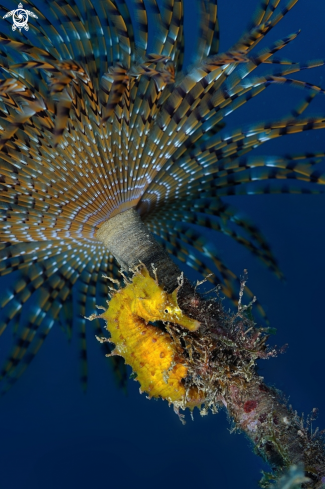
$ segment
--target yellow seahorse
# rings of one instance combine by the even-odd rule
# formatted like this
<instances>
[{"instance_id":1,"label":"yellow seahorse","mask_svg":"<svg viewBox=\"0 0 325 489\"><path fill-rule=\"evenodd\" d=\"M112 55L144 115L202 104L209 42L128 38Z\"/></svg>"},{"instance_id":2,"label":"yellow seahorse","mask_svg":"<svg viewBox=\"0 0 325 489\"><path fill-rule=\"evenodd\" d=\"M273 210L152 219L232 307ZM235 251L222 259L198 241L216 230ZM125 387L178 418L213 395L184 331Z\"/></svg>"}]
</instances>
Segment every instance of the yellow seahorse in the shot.
<instances>
[{"instance_id":1,"label":"yellow seahorse","mask_svg":"<svg viewBox=\"0 0 325 489\"><path fill-rule=\"evenodd\" d=\"M122 356L127 364L131 366L136 375L141 387L141 391L147 392L150 397L160 397L181 408L200 406L204 401L204 395L196 387L186 388L185 383L187 372L186 360L180 347L176 344L168 333L149 323L159 321L175 323L192 332L197 330L200 326L199 322L183 314L177 302L177 294L179 287L170 294L166 293L150 275L147 269L143 266L135 271L133 278L125 287L114 292L108 308L105 312L98 316L94 314L88 319L103 318L106 322L106 329L111 333L111 339L96 337L100 342L109 341L115 344L115 348L111 354Z\"/></svg>"}]
</instances>

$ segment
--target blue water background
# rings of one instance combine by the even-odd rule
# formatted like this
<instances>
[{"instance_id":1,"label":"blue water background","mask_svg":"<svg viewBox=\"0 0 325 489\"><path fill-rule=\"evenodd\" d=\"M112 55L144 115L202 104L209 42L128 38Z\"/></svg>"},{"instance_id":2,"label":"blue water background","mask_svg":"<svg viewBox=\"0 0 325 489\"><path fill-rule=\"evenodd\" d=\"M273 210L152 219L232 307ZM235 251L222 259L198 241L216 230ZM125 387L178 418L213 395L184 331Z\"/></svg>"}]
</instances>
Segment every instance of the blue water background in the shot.
<instances>
[{"instance_id":1,"label":"blue water background","mask_svg":"<svg viewBox=\"0 0 325 489\"><path fill-rule=\"evenodd\" d=\"M167 403L150 401L138 393L138 384L129 380L127 396L117 389L112 374L102 356L90 325L87 336L89 351L89 386L87 394L83 394L79 382L77 339L69 345L60 329L54 328L23 377L0 401L0 489L73 489L104 488L109 489L150 488L163 489L215 487L221 489L251 489L256 487L262 470L268 467L255 455L244 436L229 433L230 426L224 412L201 418L197 412L193 423L187 415L187 424L183 427ZM325 385L324 381L325 317L325 196L277 195L232 197L226 200L246 212L265 234L286 277L286 282L282 283L245 250L226 237L209 233L226 263L239 275L245 267L249 272L249 285L265 308L272 326L277 328L277 335L270 341L279 345L290 343L286 353L275 359L260 362L259 371L266 383L273 384L287 395L294 408L307 414L315 407L319 408L319 419L313 424L325 429ZM267 37L264 46L301 28L301 35L279 55L290 59L301 60L325 58L325 4L323 0L300 0L294 8ZM272 86L229 118L229 128L283 116L306 94L302 91L288 86ZM257 0L219 0L219 9L222 50L228 49L246 27L257 5ZM325 130L282 138L259 149L259 154L281 154L293 152L325 150ZM197 13L195 1L185 0L188 41L187 60L194 51ZM294 77L325 86L325 69L319 68ZM314 100L309 113L325 115L325 96L320 94ZM6 278L1 281L0 287L6 287Z\"/></svg>"}]
</instances>

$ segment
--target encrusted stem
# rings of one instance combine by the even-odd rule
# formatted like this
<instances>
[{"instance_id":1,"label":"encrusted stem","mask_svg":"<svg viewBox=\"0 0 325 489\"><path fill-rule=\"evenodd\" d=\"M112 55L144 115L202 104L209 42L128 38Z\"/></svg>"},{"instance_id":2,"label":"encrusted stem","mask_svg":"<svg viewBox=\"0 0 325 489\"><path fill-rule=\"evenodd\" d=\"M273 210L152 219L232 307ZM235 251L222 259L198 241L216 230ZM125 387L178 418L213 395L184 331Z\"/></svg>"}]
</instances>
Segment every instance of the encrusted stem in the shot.
<instances>
[{"instance_id":1,"label":"encrusted stem","mask_svg":"<svg viewBox=\"0 0 325 489\"><path fill-rule=\"evenodd\" d=\"M159 284L169 293L176 289L178 285L178 279L181 275L181 271L157 242L143 223L138 213L132 208L115 216L104 223L97 232L96 236L110 251L124 270L128 271L137 267L141 261L146 267L153 277L152 263L157 270L157 276Z\"/></svg>"},{"instance_id":2,"label":"encrusted stem","mask_svg":"<svg viewBox=\"0 0 325 489\"><path fill-rule=\"evenodd\" d=\"M256 453L262 456L279 475L284 468L302 462L305 466L305 472L310 481L302 486L314 489L320 489L325 482L325 453L323 439L311 433L310 423L304 424L303 420L286 404L277 390L266 386L255 370L256 358L268 358L273 354L267 352L265 345L266 337L256 328L254 323L246 324L242 307L239 312L242 319L239 323L229 313L225 313L218 302L203 300L185 277L178 298L178 304L187 315L201 323L200 329L193 333L187 333L185 351L191 351L189 358L189 378L208 394L208 405L216 405L223 403L238 429L245 433L254 444ZM157 278L160 286L170 293L178 287L181 272L148 230L135 210L131 209L115 216L103 224L97 232L97 238L103 242L124 269L128 271L138 266L140 262L146 266L152 278Z\"/></svg>"},{"instance_id":3,"label":"encrusted stem","mask_svg":"<svg viewBox=\"0 0 325 489\"><path fill-rule=\"evenodd\" d=\"M277 473L284 468L301 463L305 466L305 472L310 481L305 487L316 489L320 489L325 482L325 456L323 439L312 434L311 429L311 422L316 411L315 409L311 416L305 420L301 417L286 404L281 393L275 389L265 385L262 378L255 374L249 382L244 384L229 382L225 398L228 412L236 424L236 428L244 432L253 443L255 452L263 457Z\"/></svg>"}]
</instances>

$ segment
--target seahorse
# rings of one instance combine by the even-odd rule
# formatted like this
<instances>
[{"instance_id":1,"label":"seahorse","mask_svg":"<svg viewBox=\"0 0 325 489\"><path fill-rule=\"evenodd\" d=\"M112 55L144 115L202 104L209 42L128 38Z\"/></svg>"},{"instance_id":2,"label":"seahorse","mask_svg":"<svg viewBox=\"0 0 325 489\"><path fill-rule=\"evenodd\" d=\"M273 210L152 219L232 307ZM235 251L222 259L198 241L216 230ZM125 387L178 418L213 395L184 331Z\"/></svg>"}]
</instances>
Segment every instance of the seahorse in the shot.
<instances>
[{"instance_id":1,"label":"seahorse","mask_svg":"<svg viewBox=\"0 0 325 489\"><path fill-rule=\"evenodd\" d=\"M302 114L322 88L287 77L292 73L318 66L324 62L295 63L277 58L276 54L296 38L298 33L292 34L259 51L254 48L290 10L296 2L291 0L282 8L272 8L272 3L264 2L248 31L225 53L219 53L219 29L216 0L203 0L202 5L199 46L193 66L184 65L184 0L166 1L166 8L160 8L155 0L134 2L132 18L125 0L98 2L87 0L79 5L64 0L54 6L45 0L46 15L35 5L29 4L35 15L27 38L12 30L8 19L2 23L0 39L2 78L0 82L1 135L0 142L0 237L1 275L12 274L12 281L1 294L1 334L9 324L13 332L13 348L0 373L4 391L12 385L26 368L54 326L60 325L69 337L76 327L80 338L83 387L87 384L86 312L107 299L107 282L100 274L118 278L119 263L126 269L139 259L134 241L124 226L126 221L147 238L143 261L150 265L152 245L161 258L158 277L167 261L171 275L163 285L172 289L180 270L165 257L173 256L217 284L226 296L235 301L237 277L225 264L205 230L217 231L229 236L247 248L278 276L282 274L264 236L250 220L224 201L223 197L248 193L247 184L252 183L249 192L298 191L295 182L313 183L310 192L315 192L325 180L314 172L314 164L321 160L323 153L310 153L277 157L249 156L250 151L267 141L285 134L324 128L324 117L304 118ZM273 83L288 83L308 90L309 94L294 112L281 120L257 123L227 133L224 125L228 115L259 94ZM254 78L252 72L261 64L276 64L277 72ZM157 31L148 51L148 21L155 23ZM92 322L98 337L103 333L98 320ZM122 383L126 380L123 369L116 363ZM119 252L128 239L129 251ZM107 229L115 229L116 233L107 236Z\"/></svg>"}]
</instances>

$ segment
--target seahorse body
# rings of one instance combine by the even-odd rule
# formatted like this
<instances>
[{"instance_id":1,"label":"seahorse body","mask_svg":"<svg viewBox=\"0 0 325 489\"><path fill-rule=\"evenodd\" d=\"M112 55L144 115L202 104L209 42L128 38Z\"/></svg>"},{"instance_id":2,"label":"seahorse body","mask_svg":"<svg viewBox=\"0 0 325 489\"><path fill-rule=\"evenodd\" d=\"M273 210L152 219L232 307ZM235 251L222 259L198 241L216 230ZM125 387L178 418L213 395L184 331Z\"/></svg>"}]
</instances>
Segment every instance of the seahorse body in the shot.
<instances>
[{"instance_id":1,"label":"seahorse body","mask_svg":"<svg viewBox=\"0 0 325 489\"><path fill-rule=\"evenodd\" d=\"M98 317L104 318L107 323L106 327L111 335L110 341L116 345L112 353L123 357L136 373L142 391L149 393L150 397L160 397L180 407L186 407L193 408L200 405L204 402L203 394L199 392L197 388L186 389L184 383L187 373L187 369L185 359L170 335L159 328L148 323L162 320L160 321L177 323L190 331L196 331L201 324L183 314L177 303L177 289L171 294L165 293L155 280L151 278L147 270L143 268L136 272L131 283L124 288L117 291L109 304L109 308Z\"/></svg>"}]
</instances>

